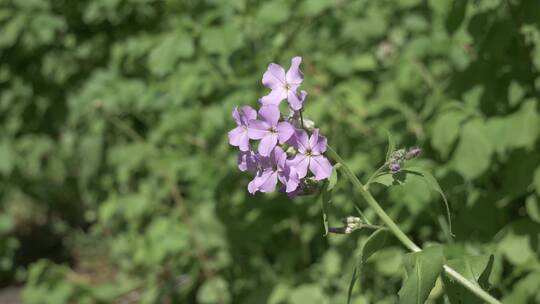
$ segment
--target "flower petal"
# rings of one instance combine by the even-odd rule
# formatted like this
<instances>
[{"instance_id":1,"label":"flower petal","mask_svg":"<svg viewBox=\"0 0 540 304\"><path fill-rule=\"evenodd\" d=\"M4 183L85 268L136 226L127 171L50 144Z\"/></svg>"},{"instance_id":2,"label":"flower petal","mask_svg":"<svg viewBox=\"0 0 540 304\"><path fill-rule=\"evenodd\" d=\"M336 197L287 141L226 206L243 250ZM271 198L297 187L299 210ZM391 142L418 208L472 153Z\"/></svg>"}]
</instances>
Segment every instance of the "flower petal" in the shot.
<instances>
[{"instance_id":1,"label":"flower petal","mask_svg":"<svg viewBox=\"0 0 540 304\"><path fill-rule=\"evenodd\" d=\"M267 193L269 192L273 192L275 190L277 183L278 178L278 174L276 171L268 170L261 175L261 181L259 185L258 184L259 191Z\"/></svg>"},{"instance_id":2,"label":"flower petal","mask_svg":"<svg viewBox=\"0 0 540 304\"><path fill-rule=\"evenodd\" d=\"M276 145L278 140L277 138L277 134L276 133L272 133L268 132L267 135L262 138L259 144L258 149L259 154L263 156L270 156L271 153L273 149Z\"/></svg>"},{"instance_id":3,"label":"flower petal","mask_svg":"<svg viewBox=\"0 0 540 304\"><path fill-rule=\"evenodd\" d=\"M263 121L257 120L251 120L249 123L248 131L248 135L250 139L256 139L254 140L260 139L267 135L269 133L270 125L267 123Z\"/></svg>"},{"instance_id":4,"label":"flower petal","mask_svg":"<svg viewBox=\"0 0 540 304\"><path fill-rule=\"evenodd\" d=\"M286 122L279 122L277 125L278 138L280 143L282 144L286 142L294 135L295 129L290 123Z\"/></svg>"},{"instance_id":5,"label":"flower petal","mask_svg":"<svg viewBox=\"0 0 540 304\"><path fill-rule=\"evenodd\" d=\"M247 126L249 121L252 120L257 119L257 114L256 110L249 106L243 106L239 108L238 111L242 125L243 125Z\"/></svg>"},{"instance_id":6,"label":"flower petal","mask_svg":"<svg viewBox=\"0 0 540 304\"><path fill-rule=\"evenodd\" d=\"M307 92L303 90L299 94L294 91L290 90L288 92L287 99L290 106L293 110L298 111L302 109L304 101L307 96Z\"/></svg>"},{"instance_id":7,"label":"flower petal","mask_svg":"<svg viewBox=\"0 0 540 304\"><path fill-rule=\"evenodd\" d=\"M307 174L308 167L310 162L309 158L302 154L297 154L294 159L292 159L289 163L289 165L295 169L299 179L304 178Z\"/></svg>"},{"instance_id":8,"label":"flower petal","mask_svg":"<svg viewBox=\"0 0 540 304\"><path fill-rule=\"evenodd\" d=\"M233 146L237 146L241 148L242 152L243 151L249 150L249 139L247 136L247 132L246 128L242 126L239 126L228 132L229 144ZM247 145L248 149L244 149Z\"/></svg>"},{"instance_id":9,"label":"flower petal","mask_svg":"<svg viewBox=\"0 0 540 304\"><path fill-rule=\"evenodd\" d=\"M298 84L302 83L304 77L302 72L300 71L299 67L301 63L302 59L302 58L298 56L293 58L292 58L290 67L286 74L286 82L290 84Z\"/></svg>"},{"instance_id":10,"label":"flower petal","mask_svg":"<svg viewBox=\"0 0 540 304\"><path fill-rule=\"evenodd\" d=\"M332 166L330 162L324 156L320 155L318 156L312 156L309 165L309 170L315 175L315 179L318 180L326 179L327 178L331 175L332 171Z\"/></svg>"},{"instance_id":11,"label":"flower petal","mask_svg":"<svg viewBox=\"0 0 540 304\"><path fill-rule=\"evenodd\" d=\"M251 151L247 151L243 152L240 152L238 156L238 166L239 170L244 172L246 171L255 172L257 169L257 158L256 154Z\"/></svg>"},{"instance_id":12,"label":"flower petal","mask_svg":"<svg viewBox=\"0 0 540 304\"><path fill-rule=\"evenodd\" d=\"M296 132L295 136L296 140L296 147L300 153L305 154L309 148L308 136L305 130L299 129Z\"/></svg>"},{"instance_id":13,"label":"flower petal","mask_svg":"<svg viewBox=\"0 0 540 304\"><path fill-rule=\"evenodd\" d=\"M266 71L263 75L262 82L263 85L269 88L274 89L278 87L283 87L286 81L286 79L285 70L279 65L274 63L270 63Z\"/></svg>"},{"instance_id":14,"label":"flower petal","mask_svg":"<svg viewBox=\"0 0 540 304\"><path fill-rule=\"evenodd\" d=\"M313 153L317 154L321 154L325 152L327 147L327 138L324 136L320 135L319 130L320 129L315 129L310 139L310 146L312 150Z\"/></svg>"},{"instance_id":15,"label":"flower petal","mask_svg":"<svg viewBox=\"0 0 540 304\"><path fill-rule=\"evenodd\" d=\"M280 168L284 168L287 156L287 155L280 146L276 146L272 152L274 161L276 165Z\"/></svg>"},{"instance_id":16,"label":"flower petal","mask_svg":"<svg viewBox=\"0 0 540 304\"><path fill-rule=\"evenodd\" d=\"M273 105L278 106L283 99L287 98L287 91L285 88L281 87L276 87L278 88L273 89L269 94L259 99L259 102L264 105Z\"/></svg>"},{"instance_id":17,"label":"flower petal","mask_svg":"<svg viewBox=\"0 0 540 304\"><path fill-rule=\"evenodd\" d=\"M280 112L278 107L274 105L263 105L259 111L259 115L262 119L264 121L270 125L270 126L275 127L277 124L279 120L280 116Z\"/></svg>"}]
</instances>

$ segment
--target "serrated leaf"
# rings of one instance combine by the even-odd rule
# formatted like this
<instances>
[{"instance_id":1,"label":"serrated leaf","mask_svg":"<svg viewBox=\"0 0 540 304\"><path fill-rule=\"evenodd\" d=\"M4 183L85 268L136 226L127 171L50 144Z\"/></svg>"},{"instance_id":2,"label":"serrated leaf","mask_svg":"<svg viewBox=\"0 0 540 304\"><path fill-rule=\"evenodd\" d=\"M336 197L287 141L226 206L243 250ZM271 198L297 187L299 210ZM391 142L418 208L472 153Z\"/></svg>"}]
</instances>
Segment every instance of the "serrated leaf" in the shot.
<instances>
[{"instance_id":1,"label":"serrated leaf","mask_svg":"<svg viewBox=\"0 0 540 304\"><path fill-rule=\"evenodd\" d=\"M472 283L486 290L489 286L488 280L493 264L494 259L493 255L486 256L466 256L455 259L449 260L447 264L462 275ZM484 302L475 295L452 279L445 275L443 278L446 293L451 304L480 304Z\"/></svg>"},{"instance_id":2,"label":"serrated leaf","mask_svg":"<svg viewBox=\"0 0 540 304\"><path fill-rule=\"evenodd\" d=\"M438 246L430 247L422 251L410 254L406 263L407 269L407 277L404 281L399 293L400 304L423 304L428 297L440 273L442 272L444 259L442 247Z\"/></svg>"}]
</instances>

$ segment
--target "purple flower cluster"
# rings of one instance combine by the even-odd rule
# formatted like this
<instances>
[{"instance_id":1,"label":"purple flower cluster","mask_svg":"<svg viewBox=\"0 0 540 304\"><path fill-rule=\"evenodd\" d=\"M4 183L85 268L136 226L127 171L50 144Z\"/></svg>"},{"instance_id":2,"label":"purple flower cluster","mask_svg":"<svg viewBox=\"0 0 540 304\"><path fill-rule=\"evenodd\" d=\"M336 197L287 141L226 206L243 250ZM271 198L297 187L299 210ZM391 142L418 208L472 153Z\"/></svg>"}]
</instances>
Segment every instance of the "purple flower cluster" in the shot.
<instances>
[{"instance_id":1,"label":"purple flower cluster","mask_svg":"<svg viewBox=\"0 0 540 304\"><path fill-rule=\"evenodd\" d=\"M319 133L319 129L313 129L310 135L302 124L300 117L307 95L307 91L298 91L304 77L300 69L302 57L294 57L291 61L291 65L287 73L279 64L271 63L263 75L262 84L272 90L269 94L259 99L260 109L257 111L249 106L236 107L233 111L232 115L237 125L228 135L230 144L239 148L238 166L241 171L255 172L255 177L248 185L248 191L253 194L257 192L273 192L279 181L282 185L281 189L291 196L301 194L312 182L326 179L331 175L332 165L323 154L326 150L327 139ZM286 99L288 103L290 114L285 117L280 114L279 104ZM258 141L257 152L252 149L252 141Z\"/></svg>"}]
</instances>

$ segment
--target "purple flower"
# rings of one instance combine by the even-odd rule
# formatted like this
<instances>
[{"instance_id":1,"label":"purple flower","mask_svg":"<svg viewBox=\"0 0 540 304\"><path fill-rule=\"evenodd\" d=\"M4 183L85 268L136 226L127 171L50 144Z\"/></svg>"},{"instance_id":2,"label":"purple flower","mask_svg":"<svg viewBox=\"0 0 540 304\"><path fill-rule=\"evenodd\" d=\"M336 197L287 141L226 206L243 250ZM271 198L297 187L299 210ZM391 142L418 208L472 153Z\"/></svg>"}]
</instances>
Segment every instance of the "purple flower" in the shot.
<instances>
[{"instance_id":1,"label":"purple flower","mask_svg":"<svg viewBox=\"0 0 540 304\"><path fill-rule=\"evenodd\" d=\"M389 169L390 169L392 173L396 173L400 171L401 167L399 163L395 162L393 162L389 164Z\"/></svg>"},{"instance_id":2,"label":"purple flower","mask_svg":"<svg viewBox=\"0 0 540 304\"><path fill-rule=\"evenodd\" d=\"M239 153L238 160L238 167L240 171L244 172L246 171L253 172L257 171L258 165L259 160L260 156L251 151L242 151Z\"/></svg>"},{"instance_id":3,"label":"purple flower","mask_svg":"<svg viewBox=\"0 0 540 304\"><path fill-rule=\"evenodd\" d=\"M302 91L298 95L297 90L304 78L303 74L299 68L302 58L297 56L297 57L292 58L289 70L285 73L284 68L277 64L271 63L268 67L266 72L264 73L262 81L263 85L273 90L268 95L261 98L260 101L263 105L269 104L278 105L282 100L287 99L292 109L300 110L308 92Z\"/></svg>"},{"instance_id":4,"label":"purple flower","mask_svg":"<svg viewBox=\"0 0 540 304\"><path fill-rule=\"evenodd\" d=\"M249 151L249 145L248 128L250 120L256 119L257 113L254 109L249 106L243 106L239 108L237 107L233 110L232 115L235 120L237 124L237 127L228 133L229 141L230 145L239 147L240 151Z\"/></svg>"},{"instance_id":5,"label":"purple flower","mask_svg":"<svg viewBox=\"0 0 540 304\"><path fill-rule=\"evenodd\" d=\"M296 190L300 182L296 170L288 165L286 161L287 154L278 146L273 149L269 157L261 158L258 163L261 167L257 173L256 177L248 184L248 190L252 195L258 191L263 192L272 192L275 190L278 179L285 187L285 191L289 193Z\"/></svg>"},{"instance_id":6,"label":"purple flower","mask_svg":"<svg viewBox=\"0 0 540 304\"><path fill-rule=\"evenodd\" d=\"M258 147L258 151L261 156L269 156L271 152L278 142L283 143L290 139L294 132L294 127L289 123L284 121L279 122L280 115L279 108L274 105L264 105L259 111L259 115L262 120L252 120L249 122L248 135L250 139L261 140Z\"/></svg>"},{"instance_id":7,"label":"purple flower","mask_svg":"<svg viewBox=\"0 0 540 304\"><path fill-rule=\"evenodd\" d=\"M314 129L313 134L308 138L308 134L303 130L298 130L296 133L296 142L298 153L293 160L290 161L291 165L296 169L299 178L304 178L307 174L308 168L314 175L316 180L320 180L328 178L331 174L332 170L332 166L328 160L322 155L326 150L327 141L325 137L319 135L319 129Z\"/></svg>"}]
</instances>

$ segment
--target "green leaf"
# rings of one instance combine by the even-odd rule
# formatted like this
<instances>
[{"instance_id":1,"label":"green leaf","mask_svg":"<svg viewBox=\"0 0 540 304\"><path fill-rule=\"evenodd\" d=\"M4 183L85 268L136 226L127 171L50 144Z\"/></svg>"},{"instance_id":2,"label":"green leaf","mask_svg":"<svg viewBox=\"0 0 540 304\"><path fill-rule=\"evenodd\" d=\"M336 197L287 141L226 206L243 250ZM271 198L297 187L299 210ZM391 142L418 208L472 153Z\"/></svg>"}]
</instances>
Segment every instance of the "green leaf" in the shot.
<instances>
[{"instance_id":1,"label":"green leaf","mask_svg":"<svg viewBox=\"0 0 540 304\"><path fill-rule=\"evenodd\" d=\"M216 303L230 303L230 299L229 288L227 281L220 277L215 277L207 281L202 285L197 294L197 299L199 303L211 304Z\"/></svg>"},{"instance_id":2,"label":"green leaf","mask_svg":"<svg viewBox=\"0 0 540 304\"><path fill-rule=\"evenodd\" d=\"M487 134L484 123L478 119L469 121L465 124L461 132L461 138L452 160L455 169L464 177L469 180L478 177L487 170L491 162L491 157L493 153L493 143L487 138Z\"/></svg>"},{"instance_id":3,"label":"green leaf","mask_svg":"<svg viewBox=\"0 0 540 304\"><path fill-rule=\"evenodd\" d=\"M347 303L350 304L351 300L352 292L357 279L357 273L360 272L364 265L371 256L386 245L388 238L390 234L386 228L380 228L372 233L366 241L361 250L359 260L353 271L353 275L349 284L348 293L348 299Z\"/></svg>"},{"instance_id":4,"label":"green leaf","mask_svg":"<svg viewBox=\"0 0 540 304\"><path fill-rule=\"evenodd\" d=\"M187 58L192 56L195 50L193 41L191 36L183 32L176 32L167 35L150 53L148 59L148 65L151 72L158 76L163 76L170 72L175 68L177 61L181 58Z\"/></svg>"},{"instance_id":5,"label":"green leaf","mask_svg":"<svg viewBox=\"0 0 540 304\"><path fill-rule=\"evenodd\" d=\"M432 127L432 131L431 142L432 146L445 158L447 157L453 146L459 134L460 126L463 121L466 117L464 113L454 110L446 111L439 115L437 117Z\"/></svg>"},{"instance_id":6,"label":"green leaf","mask_svg":"<svg viewBox=\"0 0 540 304\"><path fill-rule=\"evenodd\" d=\"M526 207L527 213L532 220L537 223L540 223L540 205L538 201L534 195L530 195L526 200Z\"/></svg>"},{"instance_id":7,"label":"green leaf","mask_svg":"<svg viewBox=\"0 0 540 304\"><path fill-rule=\"evenodd\" d=\"M445 207L446 214L449 233L453 236L451 216L449 203L445 195L436 178L429 172L423 169L414 167L416 168L407 168L405 171L416 173L422 176L427 185L434 191L440 194L443 200Z\"/></svg>"},{"instance_id":8,"label":"green leaf","mask_svg":"<svg viewBox=\"0 0 540 304\"><path fill-rule=\"evenodd\" d=\"M537 167L534 173L533 182L533 184L537 194L540 195L540 166L538 167Z\"/></svg>"},{"instance_id":9,"label":"green leaf","mask_svg":"<svg viewBox=\"0 0 540 304\"><path fill-rule=\"evenodd\" d=\"M333 189L337 183L338 179L337 169L338 169L340 165L339 163L335 165L334 164L331 175L328 180L327 190L329 191L333 190Z\"/></svg>"},{"instance_id":10,"label":"green leaf","mask_svg":"<svg viewBox=\"0 0 540 304\"><path fill-rule=\"evenodd\" d=\"M422 251L410 254L406 262L407 273L407 277L404 281L399 293L400 304L423 304L428 297L430 292L435 285L436 280L443 269L443 265L444 259L442 247L438 246L430 247Z\"/></svg>"},{"instance_id":11,"label":"green leaf","mask_svg":"<svg viewBox=\"0 0 540 304\"><path fill-rule=\"evenodd\" d=\"M458 258L449 260L447 264L466 278L473 284L485 290L488 290L489 284L488 280L492 269L494 259L493 255L486 255L482 256L465 256ZM451 304L481 304L485 303L475 295L451 278L445 275L443 278L445 289Z\"/></svg>"},{"instance_id":12,"label":"green leaf","mask_svg":"<svg viewBox=\"0 0 540 304\"><path fill-rule=\"evenodd\" d=\"M388 142L388 147L386 155L386 161L388 161L393 151L395 151L395 142L393 137L391 133L387 130L386 131Z\"/></svg>"},{"instance_id":13,"label":"green leaf","mask_svg":"<svg viewBox=\"0 0 540 304\"><path fill-rule=\"evenodd\" d=\"M369 258L375 253L386 245L389 237L390 233L387 228L380 228L372 233L364 245L361 252L361 261L363 264L366 263Z\"/></svg>"}]
</instances>

